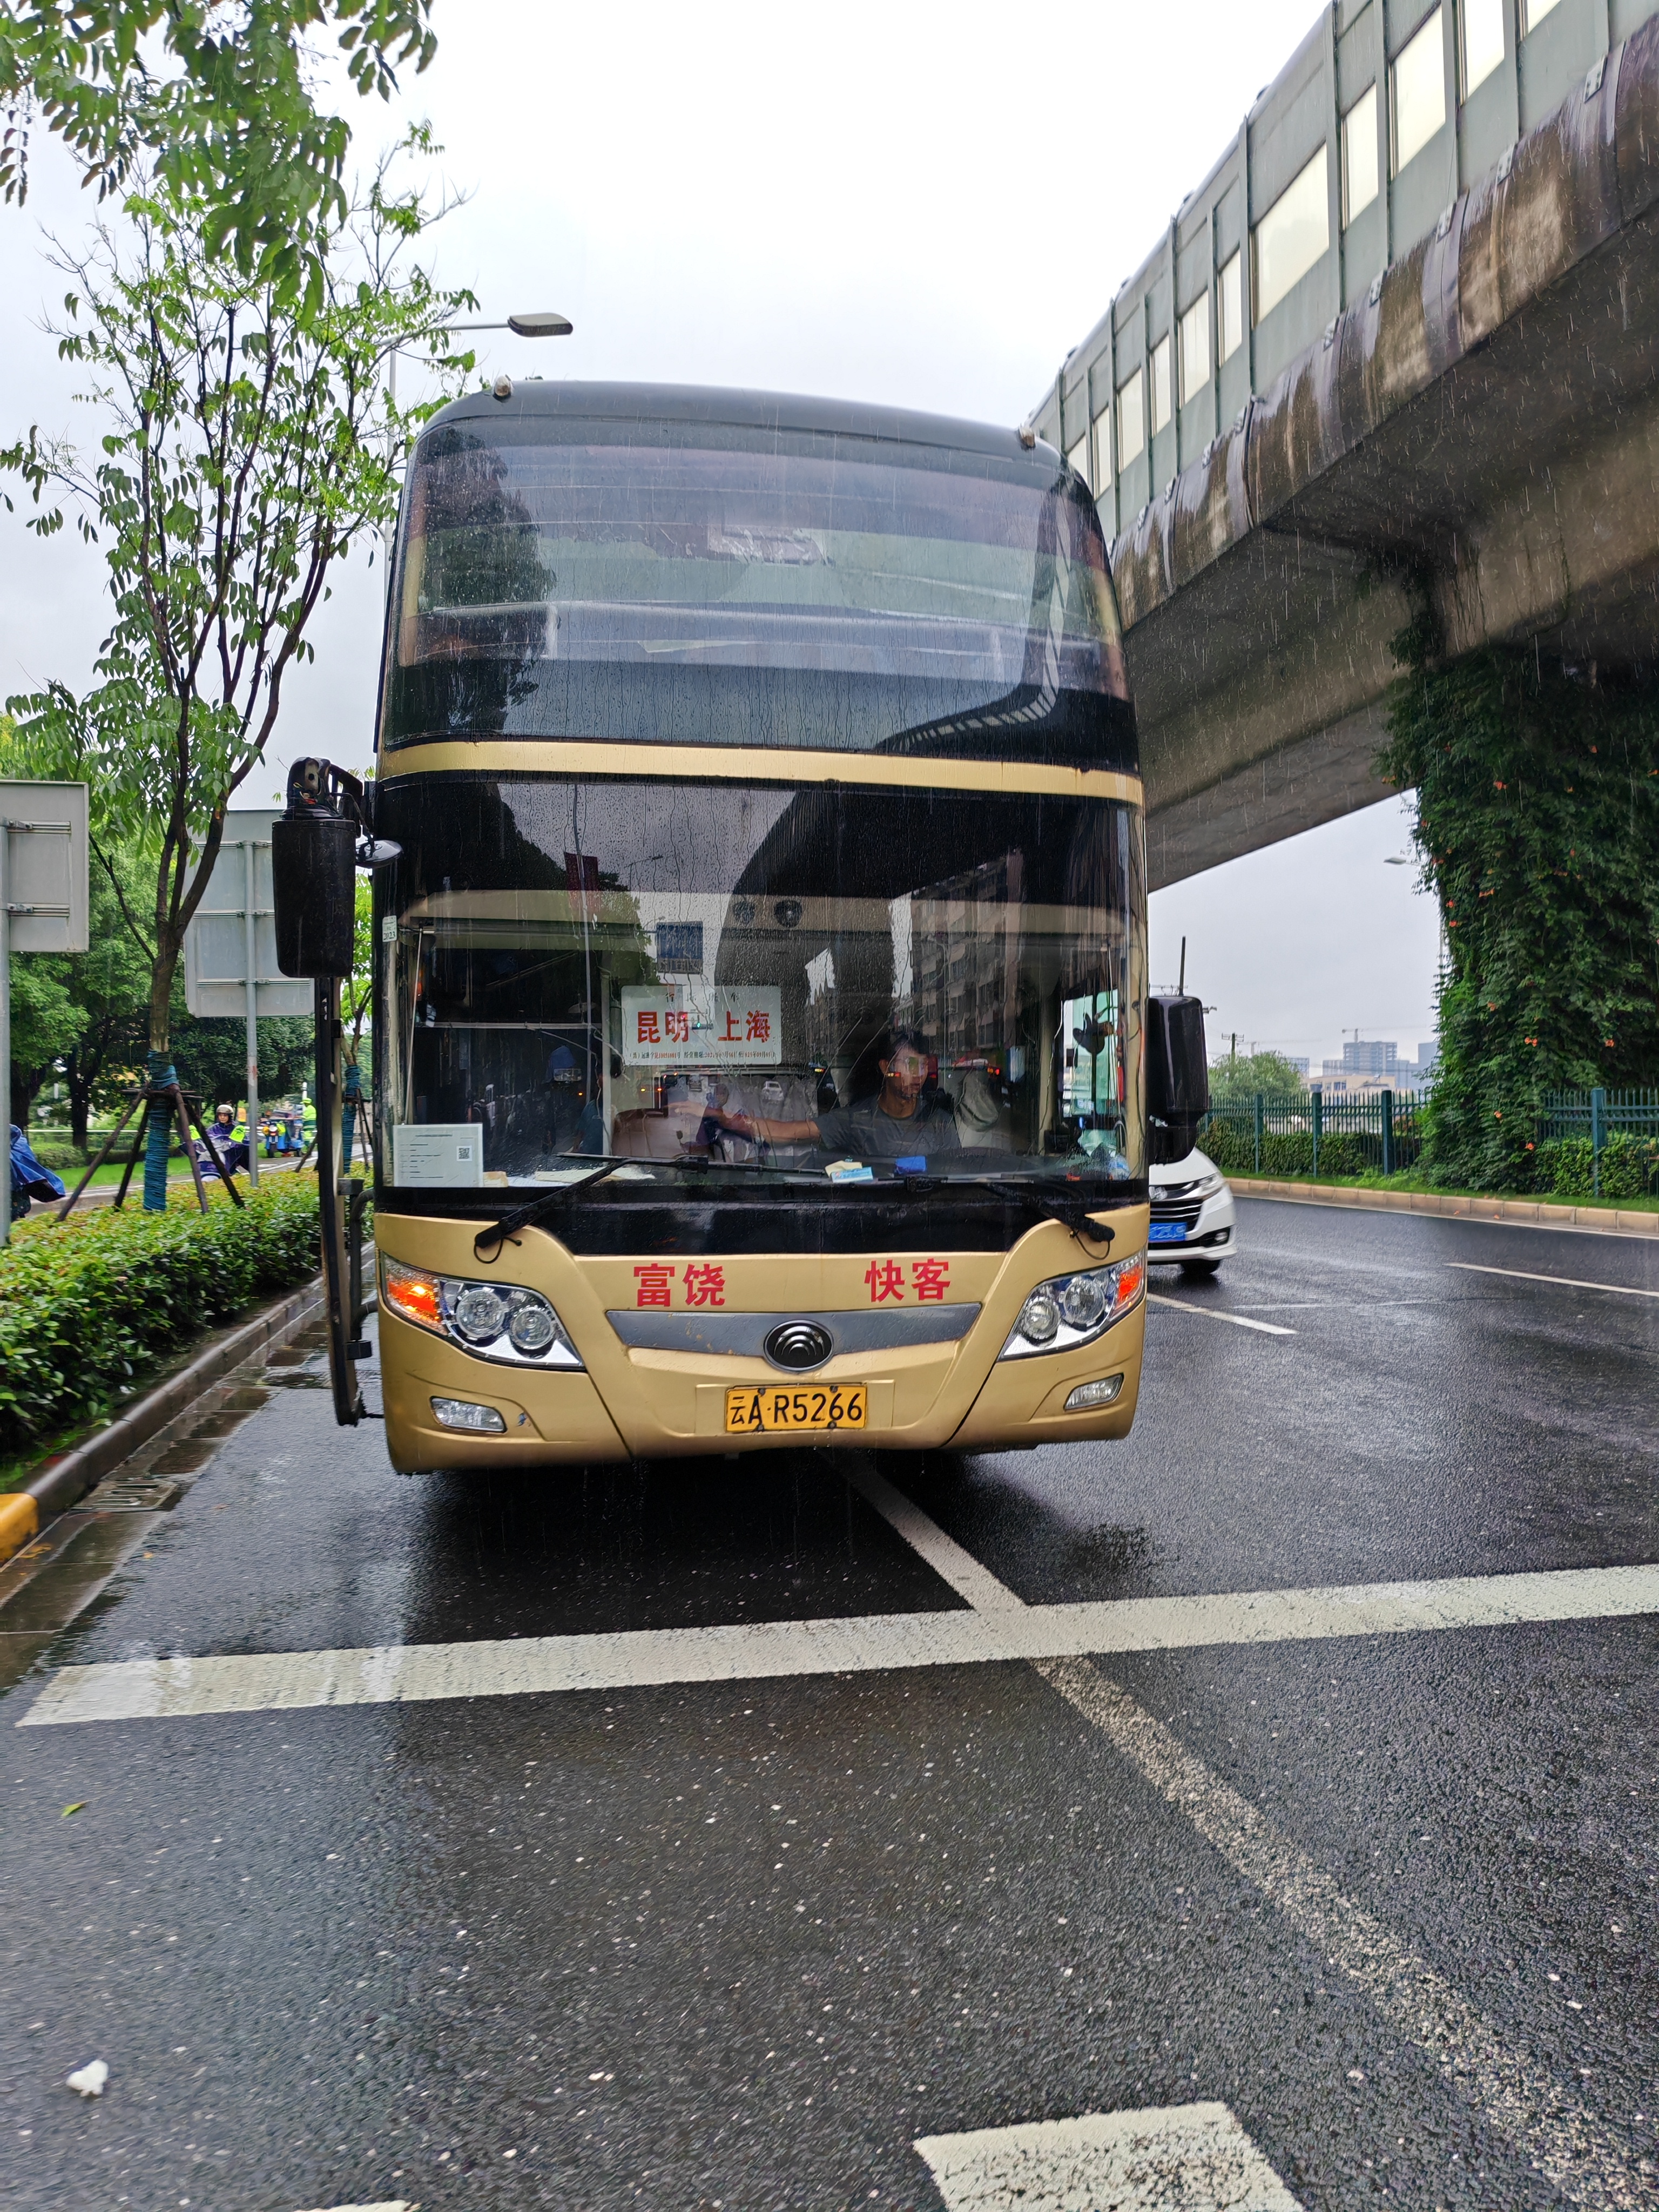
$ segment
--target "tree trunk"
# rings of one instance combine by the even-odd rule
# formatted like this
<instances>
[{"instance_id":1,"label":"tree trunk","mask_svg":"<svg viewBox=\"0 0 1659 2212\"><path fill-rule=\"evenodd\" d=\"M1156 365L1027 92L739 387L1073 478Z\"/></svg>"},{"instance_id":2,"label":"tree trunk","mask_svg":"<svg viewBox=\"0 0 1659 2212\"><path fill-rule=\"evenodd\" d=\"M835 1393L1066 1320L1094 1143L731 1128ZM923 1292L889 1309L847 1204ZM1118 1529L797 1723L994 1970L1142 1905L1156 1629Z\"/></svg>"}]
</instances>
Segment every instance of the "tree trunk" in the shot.
<instances>
[{"instance_id":1,"label":"tree trunk","mask_svg":"<svg viewBox=\"0 0 1659 2212\"><path fill-rule=\"evenodd\" d=\"M64 1060L69 1091L70 1138L73 1145L84 1154L88 1146L91 1088L94 1078L83 1072L79 1053L72 1048Z\"/></svg>"},{"instance_id":2,"label":"tree trunk","mask_svg":"<svg viewBox=\"0 0 1659 2212\"><path fill-rule=\"evenodd\" d=\"M179 938L170 927L158 927L156 957L152 968L149 1007L149 1049L147 1066L148 1079L153 1087L178 1082L169 1053L170 1001L179 950ZM167 1157L175 1124L167 1102L155 1098L148 1109L143 1186L144 1211L165 1211L167 1199Z\"/></svg>"},{"instance_id":3,"label":"tree trunk","mask_svg":"<svg viewBox=\"0 0 1659 2212\"><path fill-rule=\"evenodd\" d=\"M171 930L160 931L157 953L152 966L149 1011L149 1042L150 1052L165 1054L169 1050L171 1000L180 948Z\"/></svg>"}]
</instances>

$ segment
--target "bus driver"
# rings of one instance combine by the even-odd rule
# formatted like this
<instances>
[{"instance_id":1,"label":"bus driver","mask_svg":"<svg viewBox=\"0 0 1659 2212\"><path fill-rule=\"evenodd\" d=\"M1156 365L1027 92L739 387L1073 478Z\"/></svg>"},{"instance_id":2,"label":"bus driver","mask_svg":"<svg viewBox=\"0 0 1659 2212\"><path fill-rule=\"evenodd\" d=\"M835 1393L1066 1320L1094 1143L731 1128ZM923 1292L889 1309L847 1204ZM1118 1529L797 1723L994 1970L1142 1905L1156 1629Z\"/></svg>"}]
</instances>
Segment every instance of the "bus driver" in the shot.
<instances>
[{"instance_id":1,"label":"bus driver","mask_svg":"<svg viewBox=\"0 0 1659 2212\"><path fill-rule=\"evenodd\" d=\"M824 1111L815 1120L779 1121L718 1111L711 1117L737 1134L765 1146L811 1144L865 1159L896 1159L957 1150L960 1143L950 1097L937 1090L924 1096L931 1055L925 1038L915 1030L894 1030L887 1042L887 1056L878 1059L883 1081L878 1091L848 1108Z\"/></svg>"}]
</instances>

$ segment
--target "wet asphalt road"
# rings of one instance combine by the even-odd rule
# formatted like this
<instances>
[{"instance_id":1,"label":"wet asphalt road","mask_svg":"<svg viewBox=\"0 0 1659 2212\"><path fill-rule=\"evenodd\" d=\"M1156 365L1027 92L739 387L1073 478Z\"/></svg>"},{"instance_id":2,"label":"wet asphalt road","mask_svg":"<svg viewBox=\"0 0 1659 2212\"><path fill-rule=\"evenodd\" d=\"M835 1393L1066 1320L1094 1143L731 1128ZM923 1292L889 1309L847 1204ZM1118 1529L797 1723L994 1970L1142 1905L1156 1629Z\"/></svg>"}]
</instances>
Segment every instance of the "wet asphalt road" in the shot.
<instances>
[{"instance_id":1,"label":"wet asphalt road","mask_svg":"<svg viewBox=\"0 0 1659 2212\"><path fill-rule=\"evenodd\" d=\"M1595 2117L1600 2150L1567 2188L1535 2169L1523 2129L1505 2131L1202 1826L1027 1663L15 1729L58 1665L170 1654L265 1652L960 1608L963 1601L819 1455L483 1483L393 1477L374 1427L343 1435L303 1373L228 1433L173 1512L94 1523L0 1616L19 1681L1 1701L9 1881L0 1984L6 2206L264 2212L399 2200L425 2207L932 2207L942 2203L913 2141L941 2133L1214 2099L1230 2106L1301 2206L1534 2207L1655 2198L1655 1617L1129 1655L1097 1668L1486 2022L1499 2045ZM1500 1267L1659 1293L1659 1249L1641 1241L1246 1202L1242 1249L1212 1286L1159 1271L1150 1322L1141 1414L1128 1443L882 1470L1026 1604L1630 1565L1659 1559L1653 1413L1659 1300L1472 1270ZM83 2104L62 2082L94 2053L112 2069L103 2100ZM131 1544L103 1594L48 1642L53 1620ZM1216 1308L1296 1331L1273 1336L1215 1321Z\"/></svg>"}]
</instances>

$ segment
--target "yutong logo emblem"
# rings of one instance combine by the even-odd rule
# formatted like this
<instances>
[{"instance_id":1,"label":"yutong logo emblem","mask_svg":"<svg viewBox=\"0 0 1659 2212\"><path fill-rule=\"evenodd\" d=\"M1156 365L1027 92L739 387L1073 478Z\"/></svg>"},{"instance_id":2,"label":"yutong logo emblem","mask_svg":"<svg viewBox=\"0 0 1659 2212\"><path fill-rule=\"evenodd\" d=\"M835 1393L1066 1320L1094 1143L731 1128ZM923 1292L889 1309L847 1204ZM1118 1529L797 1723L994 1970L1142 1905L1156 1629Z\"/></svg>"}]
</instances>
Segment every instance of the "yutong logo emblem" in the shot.
<instances>
[{"instance_id":1,"label":"yutong logo emblem","mask_svg":"<svg viewBox=\"0 0 1659 2212\"><path fill-rule=\"evenodd\" d=\"M804 1320L792 1320L774 1328L764 1340L765 1355L776 1365L796 1371L817 1368L830 1357L835 1346L828 1331L817 1323Z\"/></svg>"}]
</instances>

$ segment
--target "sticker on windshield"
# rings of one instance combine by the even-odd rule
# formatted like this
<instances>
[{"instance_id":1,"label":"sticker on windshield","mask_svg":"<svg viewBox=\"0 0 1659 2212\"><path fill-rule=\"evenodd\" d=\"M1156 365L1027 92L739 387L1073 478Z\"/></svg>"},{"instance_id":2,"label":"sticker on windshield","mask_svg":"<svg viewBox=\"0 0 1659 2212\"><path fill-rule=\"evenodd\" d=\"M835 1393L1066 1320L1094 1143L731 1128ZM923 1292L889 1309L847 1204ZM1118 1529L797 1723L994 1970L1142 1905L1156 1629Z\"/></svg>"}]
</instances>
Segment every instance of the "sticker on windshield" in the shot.
<instances>
[{"instance_id":1,"label":"sticker on windshield","mask_svg":"<svg viewBox=\"0 0 1659 2212\"><path fill-rule=\"evenodd\" d=\"M628 987L622 990L622 1058L625 1066L664 1067L700 1065L775 1066L781 1062L781 990L776 988L723 988L687 981L662 988Z\"/></svg>"}]
</instances>

